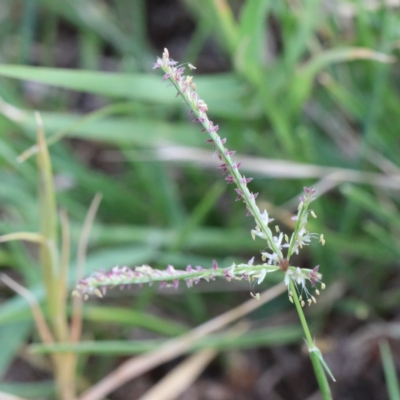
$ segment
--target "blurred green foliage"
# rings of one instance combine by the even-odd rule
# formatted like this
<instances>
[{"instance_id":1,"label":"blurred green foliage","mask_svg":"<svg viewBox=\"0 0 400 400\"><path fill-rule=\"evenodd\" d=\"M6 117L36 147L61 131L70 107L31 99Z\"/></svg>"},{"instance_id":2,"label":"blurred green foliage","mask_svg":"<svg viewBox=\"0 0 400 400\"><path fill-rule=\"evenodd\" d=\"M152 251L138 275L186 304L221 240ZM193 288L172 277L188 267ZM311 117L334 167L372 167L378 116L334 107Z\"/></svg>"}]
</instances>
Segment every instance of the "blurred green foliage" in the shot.
<instances>
[{"instance_id":1,"label":"blurred green foliage","mask_svg":"<svg viewBox=\"0 0 400 400\"><path fill-rule=\"evenodd\" d=\"M144 1L42 0L6 0L1 3L0 30L0 181L1 233L39 230L35 156L19 164L17 157L35 144L36 125L32 110L40 109L54 170L58 206L69 212L73 261L79 235L91 199L98 191L104 195L91 236L85 271L146 263L162 269L169 263L183 269L187 264L209 266L215 257L222 265L259 255L259 245L250 238L251 223L230 187L225 188L198 127L191 123L184 105L150 68L164 46L169 48L171 57L200 66L195 78L198 92L209 106L209 114L228 140L229 148L254 157L310 164L319 173L298 178L295 167L280 178L280 170L253 173L245 164L243 170L255 177L251 187L259 193L259 202L267 204L278 223L291 229L286 215L296 206L296 199L304 185L317 187L322 195L314 204L318 219L312 222L312 230L325 234L326 246L311 246L298 263L305 267L320 266L328 287L336 281L344 285L341 293L327 291L324 306L310 311L310 317L321 333L329 326L328 312L367 320L371 314L384 319L395 313L399 297L399 190L400 106L398 66L400 13L384 5L369 9L361 2L336 3L324 8L320 0L288 1L249 0L227 3L210 0L176 3L193 23L193 31L182 42L174 41L171 31L161 46L163 32L150 31L149 22L154 5ZM212 284L193 293L182 289L177 296L166 296L152 288L107 298L84 312L84 330L89 338L106 340L127 339L132 325L170 337L236 304L248 296L247 287L240 296L233 296L227 285ZM26 302L3 289L0 322L6 330L19 326L17 336L0 335L0 346L9 350L0 367L1 376L31 333L32 321ZM39 273L37 253L33 247L14 242L0 246L0 266L30 289L41 302L44 296L43 280ZM254 318L267 318L291 308L285 297L258 311ZM206 74L218 60L224 72ZM150 303L156 307L158 316L149 318ZM105 329L105 323L125 328L118 331ZM261 342L255 333L253 346L275 342ZM46 384L37 387L38 392L50 390ZM213 288L222 293L201 293ZM202 158L202 162L194 162L190 155ZM72 288L74 272L72 267L70 282ZM285 343L294 342L290 334Z\"/></svg>"}]
</instances>

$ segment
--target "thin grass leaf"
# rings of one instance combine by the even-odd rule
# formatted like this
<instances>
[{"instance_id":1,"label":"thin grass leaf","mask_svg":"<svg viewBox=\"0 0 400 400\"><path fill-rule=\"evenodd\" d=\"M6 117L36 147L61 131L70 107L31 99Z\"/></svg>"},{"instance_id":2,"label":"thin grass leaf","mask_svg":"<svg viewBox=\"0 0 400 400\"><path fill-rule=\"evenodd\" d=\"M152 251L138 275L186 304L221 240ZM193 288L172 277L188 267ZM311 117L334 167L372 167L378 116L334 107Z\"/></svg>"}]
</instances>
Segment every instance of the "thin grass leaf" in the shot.
<instances>
[{"instance_id":1,"label":"thin grass leaf","mask_svg":"<svg viewBox=\"0 0 400 400\"><path fill-rule=\"evenodd\" d=\"M184 248L191 234L194 230L198 228L201 223L206 216L215 205L215 204L225 190L225 185L219 182L214 184L201 200L199 204L197 204L192 213L185 223L181 228L176 238L175 243L172 244L171 249L173 251Z\"/></svg>"},{"instance_id":2,"label":"thin grass leaf","mask_svg":"<svg viewBox=\"0 0 400 400\"><path fill-rule=\"evenodd\" d=\"M398 378L397 374L396 369L388 341L383 340L379 343L381 358L382 360L386 383L389 395L390 400L400 400L400 390Z\"/></svg>"},{"instance_id":3,"label":"thin grass leaf","mask_svg":"<svg viewBox=\"0 0 400 400\"><path fill-rule=\"evenodd\" d=\"M400 228L400 218L398 214L393 212L389 209L383 205L374 197L366 191L356 187L348 185L344 185L341 189L342 193L356 203L360 207L366 210L372 214L384 220L384 221L397 228Z\"/></svg>"},{"instance_id":4,"label":"thin grass leaf","mask_svg":"<svg viewBox=\"0 0 400 400\"><path fill-rule=\"evenodd\" d=\"M296 73L290 89L293 105L298 108L309 97L312 87L313 81L318 72L333 64L358 60L370 60L382 63L394 63L397 58L366 48L336 48L323 51L313 57L299 68Z\"/></svg>"},{"instance_id":5,"label":"thin grass leaf","mask_svg":"<svg viewBox=\"0 0 400 400\"><path fill-rule=\"evenodd\" d=\"M300 326L296 325L289 326L269 328L246 332L246 334L236 337L231 337L225 333L210 335L198 341L188 348L188 352L195 352L207 348L214 348L220 351L234 349L240 349L289 344L295 343L301 338L302 334ZM79 354L116 355L142 354L155 349L165 342L163 339L148 339L146 340L136 340L131 342L125 341L99 341L87 342L83 341L75 344L67 343L56 343L52 345L38 344L32 344L29 348L32 353L39 354L50 354L56 352L75 352Z\"/></svg>"},{"instance_id":6,"label":"thin grass leaf","mask_svg":"<svg viewBox=\"0 0 400 400\"><path fill-rule=\"evenodd\" d=\"M266 36L266 26L265 22L271 4L271 0L257 0L255 1L248 1L242 6L239 27L239 41L237 45L235 57L234 57L237 68L240 70L247 68L259 67L264 65L266 56L265 52L267 39Z\"/></svg>"},{"instance_id":7,"label":"thin grass leaf","mask_svg":"<svg viewBox=\"0 0 400 400\"><path fill-rule=\"evenodd\" d=\"M95 322L128 326L134 326L139 327L168 336L174 336L185 333L188 329L178 323L175 323L166 319L151 315L151 314L130 309L130 310L118 307L114 307L86 305L83 309L83 318L88 321Z\"/></svg>"},{"instance_id":8,"label":"thin grass leaf","mask_svg":"<svg viewBox=\"0 0 400 400\"><path fill-rule=\"evenodd\" d=\"M15 232L17 233L13 233L0 236L0 243L2 243L10 241L26 241L32 243L39 244L45 246L47 246L47 238L43 235L39 233L29 232Z\"/></svg>"},{"instance_id":9,"label":"thin grass leaf","mask_svg":"<svg viewBox=\"0 0 400 400\"><path fill-rule=\"evenodd\" d=\"M30 67L15 65L0 65L0 76L37 82L62 88L97 94L109 97L123 98L165 105L180 105L179 101L170 96L170 91L160 84L160 77L147 74L132 74L110 73L80 70L70 70L58 68ZM212 106L213 114L237 119L242 118L254 118L256 110L251 108L246 109L240 100L246 92L246 86L233 74L218 74L218 76L205 76L196 78L198 86L209 99L208 103ZM46 117L42 114L45 121Z\"/></svg>"},{"instance_id":10,"label":"thin grass leaf","mask_svg":"<svg viewBox=\"0 0 400 400\"><path fill-rule=\"evenodd\" d=\"M293 18L296 19L294 27L286 41L287 45L287 48L283 56L284 58L284 62L288 70L295 70L296 64L300 59L310 48L312 39L316 36L316 32L321 23L322 12L323 12L320 0L307 0L292 6L293 12Z\"/></svg>"},{"instance_id":11,"label":"thin grass leaf","mask_svg":"<svg viewBox=\"0 0 400 400\"><path fill-rule=\"evenodd\" d=\"M143 395L139 400L172 400L176 398L192 385L192 384L199 376L213 359L217 356L217 352L213 349L205 349L194 354L183 361L165 376Z\"/></svg>"},{"instance_id":12,"label":"thin grass leaf","mask_svg":"<svg viewBox=\"0 0 400 400\"><path fill-rule=\"evenodd\" d=\"M231 8L229 4L226 0L219 1L211 0L206 0L200 3L195 0L185 0L185 4L191 9L194 14L205 23L215 32L221 47L223 49L228 53L232 55L235 50L238 42L238 27Z\"/></svg>"},{"instance_id":13,"label":"thin grass leaf","mask_svg":"<svg viewBox=\"0 0 400 400\"><path fill-rule=\"evenodd\" d=\"M1 325L0 336L0 346L2 349L2 353L0 359L0 380L7 370L10 364L17 356L20 349L25 343L32 329L32 325L31 321L21 321Z\"/></svg>"}]
</instances>

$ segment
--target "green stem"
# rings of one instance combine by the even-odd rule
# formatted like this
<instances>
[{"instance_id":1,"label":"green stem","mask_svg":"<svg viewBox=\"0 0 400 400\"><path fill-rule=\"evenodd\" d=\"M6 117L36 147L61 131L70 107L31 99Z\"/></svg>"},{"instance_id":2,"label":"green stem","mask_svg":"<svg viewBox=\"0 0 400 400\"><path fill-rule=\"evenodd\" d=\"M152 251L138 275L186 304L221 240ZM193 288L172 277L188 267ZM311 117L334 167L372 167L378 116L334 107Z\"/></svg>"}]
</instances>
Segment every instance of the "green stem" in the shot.
<instances>
[{"instance_id":1,"label":"green stem","mask_svg":"<svg viewBox=\"0 0 400 400\"><path fill-rule=\"evenodd\" d=\"M322 396L324 400L332 400L332 397L330 389L327 378L324 371L319 359L315 352L310 352L310 356L313 366L315 374ZM302 306L298 297L297 292L292 280L290 280L290 287L291 295L294 301L300 320L302 327L306 337L307 343L309 349L313 349L315 347L305 316L303 312Z\"/></svg>"}]
</instances>

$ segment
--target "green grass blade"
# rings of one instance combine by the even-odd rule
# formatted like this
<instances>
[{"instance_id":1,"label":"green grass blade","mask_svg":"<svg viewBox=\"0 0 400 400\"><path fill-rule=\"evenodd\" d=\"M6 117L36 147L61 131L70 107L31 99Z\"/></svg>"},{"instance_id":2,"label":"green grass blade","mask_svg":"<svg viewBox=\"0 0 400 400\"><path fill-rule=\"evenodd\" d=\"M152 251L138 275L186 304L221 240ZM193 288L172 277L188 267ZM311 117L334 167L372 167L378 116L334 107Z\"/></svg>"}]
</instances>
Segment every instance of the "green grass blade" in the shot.
<instances>
[{"instance_id":1,"label":"green grass blade","mask_svg":"<svg viewBox=\"0 0 400 400\"><path fill-rule=\"evenodd\" d=\"M399 383L394 362L390 348L390 347L387 341L381 341L379 344L382 362L388 391L390 400L400 400L400 392Z\"/></svg>"},{"instance_id":2,"label":"green grass blade","mask_svg":"<svg viewBox=\"0 0 400 400\"><path fill-rule=\"evenodd\" d=\"M187 329L183 326L177 323L142 312L115 307L100 306L102 307L87 305L83 309L83 318L88 321L122 325L139 327L168 336L175 336L187 332Z\"/></svg>"},{"instance_id":3,"label":"green grass blade","mask_svg":"<svg viewBox=\"0 0 400 400\"><path fill-rule=\"evenodd\" d=\"M271 4L270 0L256 0L245 2L241 10L239 33L240 37L235 56L235 63L242 65L238 68L242 70L246 67L261 66L264 64L266 55L265 53L266 45L266 17Z\"/></svg>"},{"instance_id":4,"label":"green grass blade","mask_svg":"<svg viewBox=\"0 0 400 400\"><path fill-rule=\"evenodd\" d=\"M400 228L400 216L396 213L391 210L380 203L377 198L373 197L370 193L357 187L349 185L344 185L341 189L342 193L347 197L356 203L358 207L361 207L380 218L397 228Z\"/></svg>"},{"instance_id":5,"label":"green grass blade","mask_svg":"<svg viewBox=\"0 0 400 400\"><path fill-rule=\"evenodd\" d=\"M302 335L301 328L295 324L290 326L269 328L245 333L247 334L237 337L233 337L222 334L211 335L200 340L192 346L191 351L197 351L201 349L212 347L219 350L252 348L260 346L267 346L280 345L294 343L300 339ZM34 344L30 346L31 352L35 353L46 354L56 352L75 352L81 354L100 354L107 355L140 354L154 349L164 343L164 340L155 339L157 340L142 340L129 342L125 341L109 341L81 342L76 344L64 343L59 343L51 345L39 344Z\"/></svg>"},{"instance_id":6,"label":"green grass blade","mask_svg":"<svg viewBox=\"0 0 400 400\"><path fill-rule=\"evenodd\" d=\"M33 81L62 88L97 94L109 97L123 98L146 102L151 102L156 104L181 106L180 100L174 98L166 86L160 83L160 76L138 73L132 74L112 73L78 70L72 70L57 68L32 67L16 65L0 65L0 76L17 79ZM225 116L236 119L243 118L253 118L257 112L252 106L246 109L240 100L248 89L239 78L233 74L226 73L209 76L202 76L196 77L196 83L199 91L214 115Z\"/></svg>"},{"instance_id":7,"label":"green grass blade","mask_svg":"<svg viewBox=\"0 0 400 400\"><path fill-rule=\"evenodd\" d=\"M28 338L28 336L32 329L32 323L29 321L22 321L18 322L14 322L7 324L1 325L0 334L0 346L2 350L0 360L0 380L2 376L3 376L12 360L18 355L18 352Z\"/></svg>"}]
</instances>

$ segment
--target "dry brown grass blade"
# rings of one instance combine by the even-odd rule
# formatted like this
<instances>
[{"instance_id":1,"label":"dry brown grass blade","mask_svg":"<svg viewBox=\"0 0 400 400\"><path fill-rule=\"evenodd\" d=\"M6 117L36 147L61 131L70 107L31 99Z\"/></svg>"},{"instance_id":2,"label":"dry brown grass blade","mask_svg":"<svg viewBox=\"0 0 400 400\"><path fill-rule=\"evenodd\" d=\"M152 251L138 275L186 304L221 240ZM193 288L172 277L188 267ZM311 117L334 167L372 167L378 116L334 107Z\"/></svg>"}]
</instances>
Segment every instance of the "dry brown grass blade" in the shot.
<instances>
[{"instance_id":1,"label":"dry brown grass blade","mask_svg":"<svg viewBox=\"0 0 400 400\"><path fill-rule=\"evenodd\" d=\"M181 363L172 371L146 393L138 400L171 400L175 399L194 382L212 360L218 353L215 349L205 349L189 357Z\"/></svg>"},{"instance_id":2,"label":"dry brown grass blade","mask_svg":"<svg viewBox=\"0 0 400 400\"><path fill-rule=\"evenodd\" d=\"M164 377L155 385L142 396L139 400L172 400L176 398L192 385L198 377L212 360L219 352L214 349L210 348L198 352L195 354L190 356L176 367ZM235 337L240 335L249 329L250 324L245 322L240 322L226 332L226 336Z\"/></svg>"},{"instance_id":3,"label":"dry brown grass blade","mask_svg":"<svg viewBox=\"0 0 400 400\"><path fill-rule=\"evenodd\" d=\"M286 160L279 160L256 157L251 157L237 153L236 159L240 160L242 164L241 169L248 173L275 178L306 179L311 178L328 180L337 183L346 182L367 184L396 189L400 188L400 173L385 174L366 172L343 168L327 167L311 164L298 163ZM157 160L178 163L190 162L204 168L216 168L220 163L218 159L212 157L213 152L192 147L176 146L163 146L156 149L146 157L134 153L133 158L141 160ZM108 159L112 161L112 154L109 153Z\"/></svg>"},{"instance_id":4,"label":"dry brown grass blade","mask_svg":"<svg viewBox=\"0 0 400 400\"><path fill-rule=\"evenodd\" d=\"M18 294L26 299L27 303L28 302L32 312L36 327L38 331L42 341L47 344L54 343L54 339L52 334L46 322L38 302L34 295L28 290L12 279L4 274L0 274L0 280L4 282L4 283Z\"/></svg>"},{"instance_id":5,"label":"dry brown grass blade","mask_svg":"<svg viewBox=\"0 0 400 400\"><path fill-rule=\"evenodd\" d=\"M76 277L76 283L82 278L83 274L90 231L102 198L102 194L97 193L91 203L85 219L79 242L77 258ZM82 300L75 297L73 297L73 305L71 327L71 338L72 342L78 342L81 334L82 326Z\"/></svg>"},{"instance_id":6,"label":"dry brown grass blade","mask_svg":"<svg viewBox=\"0 0 400 400\"><path fill-rule=\"evenodd\" d=\"M25 121L23 120L27 118L27 113L20 109L8 103L0 96L0 113L11 120L16 122L20 122Z\"/></svg>"},{"instance_id":7,"label":"dry brown grass blade","mask_svg":"<svg viewBox=\"0 0 400 400\"><path fill-rule=\"evenodd\" d=\"M42 245L46 245L46 238L42 235L40 233L26 232L18 232L14 233L6 234L0 236L0 243L11 241L19 240L20 241L26 241L32 243L40 244Z\"/></svg>"},{"instance_id":8,"label":"dry brown grass blade","mask_svg":"<svg viewBox=\"0 0 400 400\"><path fill-rule=\"evenodd\" d=\"M251 299L239 306L199 326L188 333L176 338L167 341L160 347L148 353L129 359L95 385L90 388L80 396L79 400L100 400L126 382L146 372L159 365L175 358L183 354L199 339L222 328L255 310L259 307L275 298L286 290L286 286L281 283L262 293L259 301Z\"/></svg>"}]
</instances>

